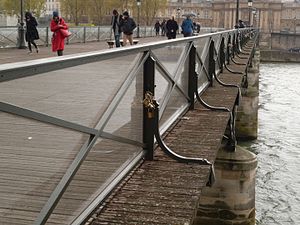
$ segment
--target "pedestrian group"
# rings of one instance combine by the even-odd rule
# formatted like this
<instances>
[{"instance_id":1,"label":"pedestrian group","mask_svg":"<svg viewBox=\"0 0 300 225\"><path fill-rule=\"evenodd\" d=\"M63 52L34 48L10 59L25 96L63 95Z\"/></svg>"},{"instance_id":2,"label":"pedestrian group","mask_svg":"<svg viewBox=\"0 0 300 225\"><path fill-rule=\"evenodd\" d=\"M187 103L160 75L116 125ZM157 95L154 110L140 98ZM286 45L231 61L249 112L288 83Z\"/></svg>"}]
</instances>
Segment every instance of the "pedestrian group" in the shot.
<instances>
[{"instance_id":1,"label":"pedestrian group","mask_svg":"<svg viewBox=\"0 0 300 225\"><path fill-rule=\"evenodd\" d=\"M126 46L128 41L130 45L133 45L133 31L137 26L133 18L130 17L128 11L124 11L122 15L115 9L112 11L111 28L114 36L115 46L120 48L121 44L120 38L123 36L122 46ZM68 26L62 17L60 17L57 11L54 11L50 25L50 28L53 33L51 39L52 47L52 51L57 53L58 57L63 55L65 39L67 37L71 34L68 30ZM33 53L32 52L32 44L38 54L39 50L34 40L39 40L39 36L37 28L38 23L29 11L25 13L26 27L26 31L25 38L28 44L29 54ZM168 21L164 19L161 23L157 20L154 26L154 29L157 37L161 31L161 36L167 36L168 39L175 39L177 34L178 34L179 28L178 24L173 15ZM200 24L197 24L191 20L190 16L183 20L181 27L181 32L184 37L192 36L195 30L198 34L200 31Z\"/></svg>"}]
</instances>

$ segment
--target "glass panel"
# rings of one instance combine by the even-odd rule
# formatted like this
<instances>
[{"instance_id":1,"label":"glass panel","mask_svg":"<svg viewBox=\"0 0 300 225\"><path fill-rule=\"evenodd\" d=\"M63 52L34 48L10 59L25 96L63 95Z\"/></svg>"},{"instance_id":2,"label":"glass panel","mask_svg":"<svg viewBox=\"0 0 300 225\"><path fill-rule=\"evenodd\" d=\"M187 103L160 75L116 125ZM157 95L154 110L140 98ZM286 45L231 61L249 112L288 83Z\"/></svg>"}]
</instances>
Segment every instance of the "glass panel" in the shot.
<instances>
[{"instance_id":1,"label":"glass panel","mask_svg":"<svg viewBox=\"0 0 300 225\"><path fill-rule=\"evenodd\" d=\"M0 119L1 123L0 130L0 217L0 224L14 224L31 225L46 202L56 186L65 173L78 152L82 145L88 137L79 133L31 120L5 113L0 112Z\"/></svg>"},{"instance_id":2,"label":"glass panel","mask_svg":"<svg viewBox=\"0 0 300 225\"><path fill-rule=\"evenodd\" d=\"M178 112L187 106L188 102L186 98L175 88L172 92L169 100L167 104L167 106L163 112L160 111L160 113L163 113L161 118L160 121L160 127L162 127L165 125L164 123L168 122L169 119L174 119L174 117L173 117L176 112Z\"/></svg>"},{"instance_id":3,"label":"glass panel","mask_svg":"<svg viewBox=\"0 0 300 225\"><path fill-rule=\"evenodd\" d=\"M105 181L115 173L123 165L127 165L142 149L131 145L123 144L109 140L99 139L98 143L93 148L82 165L67 189L58 205L57 206L46 224L70 224L99 194L102 190L101 187Z\"/></svg>"},{"instance_id":4,"label":"glass panel","mask_svg":"<svg viewBox=\"0 0 300 225\"><path fill-rule=\"evenodd\" d=\"M168 90L168 86L170 89L171 83L172 82L168 82L164 75L158 70L156 68L155 73L155 97L159 104L161 104L165 95L167 90Z\"/></svg>"},{"instance_id":5,"label":"glass panel","mask_svg":"<svg viewBox=\"0 0 300 225\"><path fill-rule=\"evenodd\" d=\"M127 91L122 97L122 99L119 104L117 108L109 120L107 124L104 129L104 131L115 135L123 137L143 143L142 137L143 113L143 67L142 65L137 75Z\"/></svg>"},{"instance_id":6,"label":"glass panel","mask_svg":"<svg viewBox=\"0 0 300 225\"><path fill-rule=\"evenodd\" d=\"M198 88L199 92L203 89L206 84L207 84L208 80L207 75L208 77L209 60L208 56L209 52L209 46L211 38L210 37L206 37L200 39L195 42L197 49L197 53L200 58L199 60L199 57L196 57L196 71L198 75Z\"/></svg>"},{"instance_id":7,"label":"glass panel","mask_svg":"<svg viewBox=\"0 0 300 225\"><path fill-rule=\"evenodd\" d=\"M185 62L184 62L183 66L180 70L181 73L180 74L177 80L176 81L176 85L181 88L181 89L187 97L188 95L188 88L189 72L189 58L188 56Z\"/></svg>"},{"instance_id":8,"label":"glass panel","mask_svg":"<svg viewBox=\"0 0 300 225\"><path fill-rule=\"evenodd\" d=\"M153 50L154 55L156 56L159 61L174 78L176 70L176 69L179 62L181 56L184 54L186 43L176 44L177 45L170 43L169 45L163 48Z\"/></svg>"},{"instance_id":9,"label":"glass panel","mask_svg":"<svg viewBox=\"0 0 300 225\"><path fill-rule=\"evenodd\" d=\"M219 35L213 35L212 38L214 40L214 44L216 52L219 52L220 45L222 37L221 38L221 34L217 34Z\"/></svg>"},{"instance_id":10,"label":"glass panel","mask_svg":"<svg viewBox=\"0 0 300 225\"><path fill-rule=\"evenodd\" d=\"M196 60L196 71L198 75L198 92L201 92L206 86L209 81L208 78L207 70L205 70L205 68L200 61L201 60ZM206 60L206 65L205 65L208 70L208 60Z\"/></svg>"},{"instance_id":11,"label":"glass panel","mask_svg":"<svg viewBox=\"0 0 300 225\"><path fill-rule=\"evenodd\" d=\"M197 53L200 57L203 60L206 55L208 54L210 39L210 37L203 37L205 38L201 38L194 41Z\"/></svg>"},{"instance_id":12,"label":"glass panel","mask_svg":"<svg viewBox=\"0 0 300 225\"><path fill-rule=\"evenodd\" d=\"M0 83L0 101L6 102L66 120L88 126L95 126L104 111L110 103L113 97L123 83L129 72L139 56L135 54L103 61L84 65L77 66L65 69L25 78Z\"/></svg>"}]
</instances>

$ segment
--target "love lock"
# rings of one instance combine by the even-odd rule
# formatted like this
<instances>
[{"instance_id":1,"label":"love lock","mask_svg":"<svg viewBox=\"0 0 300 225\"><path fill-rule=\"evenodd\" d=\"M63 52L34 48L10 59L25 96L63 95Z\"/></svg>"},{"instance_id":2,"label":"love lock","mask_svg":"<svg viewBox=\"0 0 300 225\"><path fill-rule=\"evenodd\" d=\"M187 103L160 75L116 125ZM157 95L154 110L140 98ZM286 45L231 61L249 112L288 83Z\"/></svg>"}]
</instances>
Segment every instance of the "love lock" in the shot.
<instances>
[{"instance_id":1,"label":"love lock","mask_svg":"<svg viewBox=\"0 0 300 225\"><path fill-rule=\"evenodd\" d=\"M143 104L144 106L147 110L147 116L149 119L154 118L156 106L154 102L155 101L154 98L153 94L151 92L147 91L145 94L145 99L144 97Z\"/></svg>"}]
</instances>

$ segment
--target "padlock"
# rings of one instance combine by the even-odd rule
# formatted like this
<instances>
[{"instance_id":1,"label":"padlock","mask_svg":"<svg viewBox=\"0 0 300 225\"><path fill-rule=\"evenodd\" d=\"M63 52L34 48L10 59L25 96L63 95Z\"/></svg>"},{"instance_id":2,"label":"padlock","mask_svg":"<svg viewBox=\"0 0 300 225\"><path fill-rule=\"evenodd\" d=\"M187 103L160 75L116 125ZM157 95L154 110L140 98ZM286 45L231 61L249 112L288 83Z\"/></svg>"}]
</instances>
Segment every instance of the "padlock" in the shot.
<instances>
[{"instance_id":1,"label":"padlock","mask_svg":"<svg viewBox=\"0 0 300 225\"><path fill-rule=\"evenodd\" d=\"M155 118L154 117L154 113L155 115L154 109L150 108L148 108L147 115L149 119Z\"/></svg>"}]
</instances>

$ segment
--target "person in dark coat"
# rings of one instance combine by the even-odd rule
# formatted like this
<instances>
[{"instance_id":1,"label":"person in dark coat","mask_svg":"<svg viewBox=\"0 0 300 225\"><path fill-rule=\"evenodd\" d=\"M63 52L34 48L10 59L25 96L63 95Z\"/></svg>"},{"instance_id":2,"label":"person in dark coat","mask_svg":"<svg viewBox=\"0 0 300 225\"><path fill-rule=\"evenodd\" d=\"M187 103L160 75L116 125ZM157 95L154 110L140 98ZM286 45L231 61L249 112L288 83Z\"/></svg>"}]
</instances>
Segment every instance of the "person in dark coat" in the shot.
<instances>
[{"instance_id":1,"label":"person in dark coat","mask_svg":"<svg viewBox=\"0 0 300 225\"><path fill-rule=\"evenodd\" d=\"M114 35L115 43L116 47L120 47L120 37L122 32L121 29L120 25L122 20L122 15L119 15L118 11L115 8L112 13L113 13L112 18L112 22L111 22L113 33L114 31Z\"/></svg>"},{"instance_id":2,"label":"person in dark coat","mask_svg":"<svg viewBox=\"0 0 300 225\"><path fill-rule=\"evenodd\" d=\"M156 32L156 36L158 36L159 35L160 27L161 26L159 21L157 20L154 26L155 32Z\"/></svg>"},{"instance_id":3,"label":"person in dark coat","mask_svg":"<svg viewBox=\"0 0 300 225\"><path fill-rule=\"evenodd\" d=\"M39 50L35 42L34 41L39 39L39 36L37 28L36 28L38 24L36 20L32 15L30 12L26 12L25 14L26 28L26 32L25 37L26 41L28 44L29 54L33 53L32 52L32 49L31 44L35 47L37 54Z\"/></svg>"},{"instance_id":4,"label":"person in dark coat","mask_svg":"<svg viewBox=\"0 0 300 225\"><path fill-rule=\"evenodd\" d=\"M166 32L168 39L174 39L176 38L176 34L178 29L179 28L177 23L174 18L174 16L172 16L171 19L168 20L166 24Z\"/></svg>"},{"instance_id":5,"label":"person in dark coat","mask_svg":"<svg viewBox=\"0 0 300 225\"><path fill-rule=\"evenodd\" d=\"M123 33L123 46L126 46L127 42L128 40L131 46L132 44L133 46L133 31L136 27L136 24L134 20L130 17L129 18L129 14L126 10L123 14L123 18L121 22L121 29Z\"/></svg>"},{"instance_id":6,"label":"person in dark coat","mask_svg":"<svg viewBox=\"0 0 300 225\"><path fill-rule=\"evenodd\" d=\"M54 11L53 14L53 18L51 21L50 28L53 33L52 40L52 51L54 52L56 51L58 56L62 56L63 55L64 45L64 41L65 37L60 31L60 29L64 29L67 30L68 28L68 26L63 19L64 18L59 17L58 12Z\"/></svg>"},{"instance_id":7,"label":"person in dark coat","mask_svg":"<svg viewBox=\"0 0 300 225\"><path fill-rule=\"evenodd\" d=\"M161 24L161 35L164 36L165 36L166 32L166 20L164 19Z\"/></svg>"}]
</instances>

